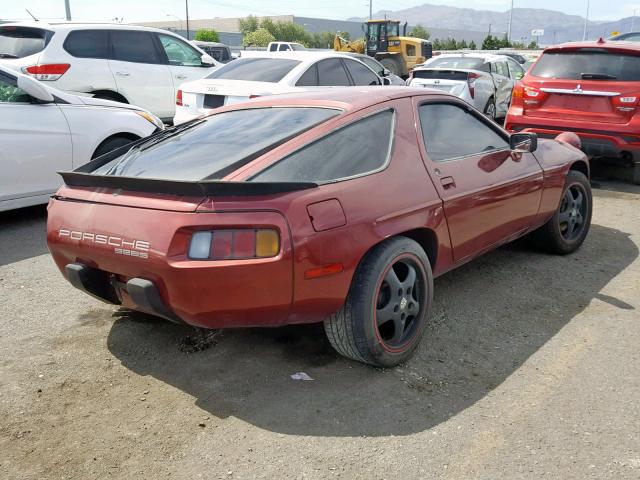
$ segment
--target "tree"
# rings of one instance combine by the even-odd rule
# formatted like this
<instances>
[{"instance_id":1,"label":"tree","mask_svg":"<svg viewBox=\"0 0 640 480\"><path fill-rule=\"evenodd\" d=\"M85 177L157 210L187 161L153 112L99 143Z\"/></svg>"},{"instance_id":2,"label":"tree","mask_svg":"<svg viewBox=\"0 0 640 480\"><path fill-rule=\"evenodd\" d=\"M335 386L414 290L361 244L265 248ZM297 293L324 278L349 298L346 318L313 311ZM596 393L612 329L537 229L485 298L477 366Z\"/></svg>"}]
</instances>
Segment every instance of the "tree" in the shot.
<instances>
[{"instance_id":1,"label":"tree","mask_svg":"<svg viewBox=\"0 0 640 480\"><path fill-rule=\"evenodd\" d=\"M472 50L477 50L477 46L474 40L472 40L469 44L469 49Z\"/></svg>"},{"instance_id":2,"label":"tree","mask_svg":"<svg viewBox=\"0 0 640 480\"><path fill-rule=\"evenodd\" d=\"M431 37L430 32L429 32L421 25L419 24L412 28L411 33L414 37L423 39L427 40Z\"/></svg>"},{"instance_id":3,"label":"tree","mask_svg":"<svg viewBox=\"0 0 640 480\"><path fill-rule=\"evenodd\" d=\"M259 27L258 17L250 15L245 18L239 20L239 29L242 34L243 38L248 34L256 31Z\"/></svg>"},{"instance_id":4,"label":"tree","mask_svg":"<svg viewBox=\"0 0 640 480\"><path fill-rule=\"evenodd\" d=\"M201 29L196 31L194 39L198 41L213 42L219 42L219 37L218 32L213 29Z\"/></svg>"},{"instance_id":5,"label":"tree","mask_svg":"<svg viewBox=\"0 0 640 480\"><path fill-rule=\"evenodd\" d=\"M333 48L333 44L335 36L334 32L327 31L323 32L316 32L311 35L311 39L309 47L314 48ZM346 39L342 34L341 36Z\"/></svg>"},{"instance_id":6,"label":"tree","mask_svg":"<svg viewBox=\"0 0 640 480\"><path fill-rule=\"evenodd\" d=\"M532 41L527 47L527 49L533 50L538 49L538 46L536 41Z\"/></svg>"},{"instance_id":7,"label":"tree","mask_svg":"<svg viewBox=\"0 0 640 480\"><path fill-rule=\"evenodd\" d=\"M270 18L264 18L260 23L260 28L268 31L275 37L276 41L295 42L308 46L312 43L312 36L305 30L303 26L292 22L283 22L279 21L275 22Z\"/></svg>"},{"instance_id":8,"label":"tree","mask_svg":"<svg viewBox=\"0 0 640 480\"><path fill-rule=\"evenodd\" d=\"M251 46L260 47L265 47L271 42L276 41L276 38L267 30L263 28L260 28L256 30L245 35L243 39L243 47Z\"/></svg>"},{"instance_id":9,"label":"tree","mask_svg":"<svg viewBox=\"0 0 640 480\"><path fill-rule=\"evenodd\" d=\"M458 49L465 49L469 48L465 39L464 39L459 42L458 43Z\"/></svg>"},{"instance_id":10,"label":"tree","mask_svg":"<svg viewBox=\"0 0 640 480\"><path fill-rule=\"evenodd\" d=\"M482 46L482 50L495 50L499 49L500 41L498 38L494 37L490 34L483 40Z\"/></svg>"}]
</instances>

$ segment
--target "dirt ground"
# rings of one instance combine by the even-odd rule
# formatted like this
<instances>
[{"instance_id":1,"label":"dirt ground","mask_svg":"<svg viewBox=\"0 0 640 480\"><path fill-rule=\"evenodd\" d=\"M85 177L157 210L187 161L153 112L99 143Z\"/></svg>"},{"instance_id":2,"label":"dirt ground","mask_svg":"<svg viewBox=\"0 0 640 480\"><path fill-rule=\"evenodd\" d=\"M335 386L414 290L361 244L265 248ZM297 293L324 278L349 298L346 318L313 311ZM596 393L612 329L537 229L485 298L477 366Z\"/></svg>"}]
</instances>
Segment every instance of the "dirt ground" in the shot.
<instances>
[{"instance_id":1,"label":"dirt ground","mask_svg":"<svg viewBox=\"0 0 640 480\"><path fill-rule=\"evenodd\" d=\"M606 182L595 191L594 225L584 247L575 255L558 257L532 252L521 244L509 245L435 281L435 307L426 336L413 360L398 369L378 370L343 359L333 352L318 327L234 330L207 337L192 329L109 307L72 288L57 271L46 249L44 207L0 214L0 479L13 479L191 478L504 479L639 479L640 474L640 187ZM289 375L305 371L314 381L293 381Z\"/></svg>"}]
</instances>

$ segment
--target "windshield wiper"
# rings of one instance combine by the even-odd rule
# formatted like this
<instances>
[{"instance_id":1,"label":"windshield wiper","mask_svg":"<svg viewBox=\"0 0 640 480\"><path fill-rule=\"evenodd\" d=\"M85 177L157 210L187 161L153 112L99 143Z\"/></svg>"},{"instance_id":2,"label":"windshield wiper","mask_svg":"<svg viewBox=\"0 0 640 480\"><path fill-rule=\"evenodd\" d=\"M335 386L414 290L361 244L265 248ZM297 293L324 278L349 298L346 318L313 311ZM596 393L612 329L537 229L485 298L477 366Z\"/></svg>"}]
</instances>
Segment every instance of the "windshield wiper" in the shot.
<instances>
[{"instance_id":1,"label":"windshield wiper","mask_svg":"<svg viewBox=\"0 0 640 480\"><path fill-rule=\"evenodd\" d=\"M19 58L19 57L13 54L5 53L0 53L0 58L6 58L15 59Z\"/></svg>"},{"instance_id":2,"label":"windshield wiper","mask_svg":"<svg viewBox=\"0 0 640 480\"><path fill-rule=\"evenodd\" d=\"M583 79L604 80L616 80L617 78L616 76L600 73L581 73L581 78Z\"/></svg>"}]
</instances>

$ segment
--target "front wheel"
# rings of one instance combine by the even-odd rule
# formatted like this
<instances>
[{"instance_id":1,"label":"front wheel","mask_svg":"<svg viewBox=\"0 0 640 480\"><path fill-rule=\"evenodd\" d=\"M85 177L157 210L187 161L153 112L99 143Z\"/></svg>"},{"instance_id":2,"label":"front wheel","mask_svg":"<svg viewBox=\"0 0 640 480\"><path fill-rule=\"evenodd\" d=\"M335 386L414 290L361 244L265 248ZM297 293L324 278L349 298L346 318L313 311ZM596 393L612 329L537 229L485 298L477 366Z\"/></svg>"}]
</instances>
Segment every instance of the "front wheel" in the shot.
<instances>
[{"instance_id":1,"label":"front wheel","mask_svg":"<svg viewBox=\"0 0 640 480\"><path fill-rule=\"evenodd\" d=\"M405 237L397 237L382 242L366 255L356 270L348 296L342 309L324 322L325 331L332 346L342 355L361 362L380 367L392 367L410 358L423 336L433 298L433 277L428 257L418 243Z\"/></svg>"},{"instance_id":2,"label":"front wheel","mask_svg":"<svg viewBox=\"0 0 640 480\"><path fill-rule=\"evenodd\" d=\"M387 57L380 60L380 64L385 68L390 71L393 75L400 76L403 74L401 65L399 60L395 58L391 57Z\"/></svg>"},{"instance_id":3,"label":"front wheel","mask_svg":"<svg viewBox=\"0 0 640 480\"><path fill-rule=\"evenodd\" d=\"M484 114L491 119L494 120L496 119L496 106L495 101L492 96L488 101L484 109Z\"/></svg>"},{"instance_id":4,"label":"front wheel","mask_svg":"<svg viewBox=\"0 0 640 480\"><path fill-rule=\"evenodd\" d=\"M588 233L590 227L592 214L592 193L589 181L583 173L572 170L568 172L562 197L559 205L554 215L547 223L531 234L532 243L540 249L550 253L567 254L574 252L582 245Z\"/></svg>"}]
</instances>

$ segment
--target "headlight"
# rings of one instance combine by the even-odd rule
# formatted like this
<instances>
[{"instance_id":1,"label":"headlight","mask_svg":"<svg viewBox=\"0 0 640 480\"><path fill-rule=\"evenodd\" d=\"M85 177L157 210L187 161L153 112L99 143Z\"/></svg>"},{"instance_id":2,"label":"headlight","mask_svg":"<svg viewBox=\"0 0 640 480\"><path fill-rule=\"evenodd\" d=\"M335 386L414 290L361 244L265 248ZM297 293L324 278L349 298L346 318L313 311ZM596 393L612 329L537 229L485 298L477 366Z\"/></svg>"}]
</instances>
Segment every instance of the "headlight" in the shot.
<instances>
[{"instance_id":1,"label":"headlight","mask_svg":"<svg viewBox=\"0 0 640 480\"><path fill-rule=\"evenodd\" d=\"M164 130L165 127L163 123L160 119L149 113L145 111L141 111L135 110L135 113L142 117L154 125L160 130Z\"/></svg>"}]
</instances>

